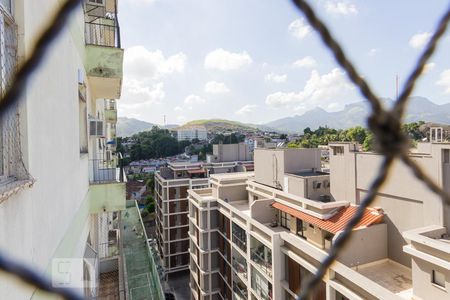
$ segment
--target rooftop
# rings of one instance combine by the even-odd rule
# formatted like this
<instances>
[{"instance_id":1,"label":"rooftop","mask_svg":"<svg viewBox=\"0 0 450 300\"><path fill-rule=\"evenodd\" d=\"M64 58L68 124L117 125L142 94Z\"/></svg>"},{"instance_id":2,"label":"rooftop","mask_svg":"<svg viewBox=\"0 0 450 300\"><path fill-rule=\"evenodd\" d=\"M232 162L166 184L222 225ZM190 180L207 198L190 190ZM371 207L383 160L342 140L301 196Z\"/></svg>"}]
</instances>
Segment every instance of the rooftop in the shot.
<instances>
[{"instance_id":1,"label":"rooftop","mask_svg":"<svg viewBox=\"0 0 450 300\"><path fill-rule=\"evenodd\" d=\"M358 272L363 275L385 288L398 295L406 299L411 299L412 293L412 278L411 269L404 266L388 259L384 259L373 263L370 263L366 265L363 265L353 268Z\"/></svg>"}]
</instances>

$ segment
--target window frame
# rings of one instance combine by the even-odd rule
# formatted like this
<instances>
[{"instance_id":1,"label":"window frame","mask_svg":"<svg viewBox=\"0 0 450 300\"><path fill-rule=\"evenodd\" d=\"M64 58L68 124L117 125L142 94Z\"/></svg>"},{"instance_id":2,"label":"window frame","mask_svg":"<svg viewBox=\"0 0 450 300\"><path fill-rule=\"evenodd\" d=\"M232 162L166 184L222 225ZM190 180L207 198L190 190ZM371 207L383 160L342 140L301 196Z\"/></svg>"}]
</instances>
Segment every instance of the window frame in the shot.
<instances>
[{"instance_id":1,"label":"window frame","mask_svg":"<svg viewBox=\"0 0 450 300\"><path fill-rule=\"evenodd\" d=\"M431 279L432 284L440 288L445 289L446 289L446 278L445 274L440 272L436 270L432 270ZM437 275L439 276L436 276ZM444 281L441 281L442 280Z\"/></svg>"}]
</instances>

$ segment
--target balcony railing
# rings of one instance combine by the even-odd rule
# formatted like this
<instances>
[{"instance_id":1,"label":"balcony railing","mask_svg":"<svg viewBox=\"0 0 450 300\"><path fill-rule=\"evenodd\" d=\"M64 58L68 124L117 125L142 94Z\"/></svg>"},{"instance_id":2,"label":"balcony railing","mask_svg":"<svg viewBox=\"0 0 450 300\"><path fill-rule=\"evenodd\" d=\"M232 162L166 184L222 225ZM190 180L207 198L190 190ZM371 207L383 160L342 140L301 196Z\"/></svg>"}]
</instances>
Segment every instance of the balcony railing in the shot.
<instances>
[{"instance_id":1,"label":"balcony railing","mask_svg":"<svg viewBox=\"0 0 450 300\"><path fill-rule=\"evenodd\" d=\"M105 24L86 22L85 25L85 43L88 45L95 45L99 46L110 47L121 48L120 29L117 23L114 19L109 19L101 18L110 24Z\"/></svg>"},{"instance_id":2,"label":"balcony railing","mask_svg":"<svg viewBox=\"0 0 450 300\"><path fill-rule=\"evenodd\" d=\"M113 159L112 157L92 159L89 160L90 176L90 183L94 183L99 184L103 183L124 182L124 173L121 154L119 152L119 156L117 159Z\"/></svg>"},{"instance_id":3,"label":"balcony railing","mask_svg":"<svg viewBox=\"0 0 450 300\"><path fill-rule=\"evenodd\" d=\"M240 300L244 300L248 299L248 293L246 289L241 289L237 283L235 282L233 282L233 290L235 293L236 298L238 298Z\"/></svg>"},{"instance_id":4,"label":"balcony railing","mask_svg":"<svg viewBox=\"0 0 450 300\"><path fill-rule=\"evenodd\" d=\"M243 258L237 258L233 256L232 259L232 265L234 269L237 273L242 275L245 278L247 278L247 263L245 259Z\"/></svg>"},{"instance_id":5,"label":"balcony railing","mask_svg":"<svg viewBox=\"0 0 450 300\"><path fill-rule=\"evenodd\" d=\"M272 274L272 266L271 261L266 260L264 257L264 246L259 246L261 247L252 248L251 251L251 257L252 261L256 263L267 275L271 276ZM269 250L269 255L271 255L270 251Z\"/></svg>"}]
</instances>

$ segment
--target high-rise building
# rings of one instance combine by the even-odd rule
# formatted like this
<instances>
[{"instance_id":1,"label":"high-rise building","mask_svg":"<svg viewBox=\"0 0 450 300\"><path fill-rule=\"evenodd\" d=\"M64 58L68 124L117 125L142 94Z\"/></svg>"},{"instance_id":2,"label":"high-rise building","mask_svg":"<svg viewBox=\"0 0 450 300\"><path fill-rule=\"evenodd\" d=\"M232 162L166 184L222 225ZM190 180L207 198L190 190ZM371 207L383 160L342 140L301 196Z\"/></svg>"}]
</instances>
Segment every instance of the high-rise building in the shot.
<instances>
[{"instance_id":1,"label":"high-rise building","mask_svg":"<svg viewBox=\"0 0 450 300\"><path fill-rule=\"evenodd\" d=\"M369 189L369 185L377 173L382 156L375 153L361 152L357 145L349 143L330 143L330 174L320 172L320 149L255 149L255 173L239 173L210 175L211 188L189 190L190 284L193 299L294 299L301 291L301 286L317 269L350 218L354 216L360 202ZM395 164L390 177L371 206L365 210L361 221L355 226L350 240L326 274L323 280L311 294L312 299L446 299L450 288L448 223L450 219L447 207L399 162ZM420 144L418 153L409 154L441 186L449 190L448 172L450 144Z\"/></svg>"},{"instance_id":2,"label":"high-rise building","mask_svg":"<svg viewBox=\"0 0 450 300\"><path fill-rule=\"evenodd\" d=\"M189 189L200 189L209 187L209 175L214 174L253 171L253 161L232 161L209 163L204 162L192 163L172 163L167 166L160 169L155 175L155 195L157 204L156 211L157 237L159 252L161 256L165 272L168 274L185 270L187 270L189 266L188 206L188 202L187 198ZM232 144L227 146L224 153L222 153L224 157L239 157L239 150L243 147L239 144ZM247 158L249 156L241 156Z\"/></svg>"}]
</instances>

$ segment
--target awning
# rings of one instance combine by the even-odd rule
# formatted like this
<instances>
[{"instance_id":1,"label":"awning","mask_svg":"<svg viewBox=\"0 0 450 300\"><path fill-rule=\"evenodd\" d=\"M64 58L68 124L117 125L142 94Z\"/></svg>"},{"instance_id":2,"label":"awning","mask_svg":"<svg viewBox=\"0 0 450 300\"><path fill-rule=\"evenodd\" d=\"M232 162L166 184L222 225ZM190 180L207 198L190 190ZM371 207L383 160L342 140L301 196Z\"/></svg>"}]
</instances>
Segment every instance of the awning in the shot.
<instances>
[{"instance_id":1,"label":"awning","mask_svg":"<svg viewBox=\"0 0 450 300\"><path fill-rule=\"evenodd\" d=\"M335 234L343 230L348 221L353 217L357 210L359 206L350 206L343 208L337 212L334 216L327 220L323 220L298 210L282 204L278 202L274 202L271 206L306 222L314 225L322 229ZM364 212L363 216L361 220L354 228L356 229L370 226L371 225L381 223L383 220L384 214L381 212L373 208L367 208Z\"/></svg>"},{"instance_id":2,"label":"awning","mask_svg":"<svg viewBox=\"0 0 450 300\"><path fill-rule=\"evenodd\" d=\"M202 174L206 172L206 170L204 169L195 169L193 170L187 170L188 174Z\"/></svg>"}]
</instances>

